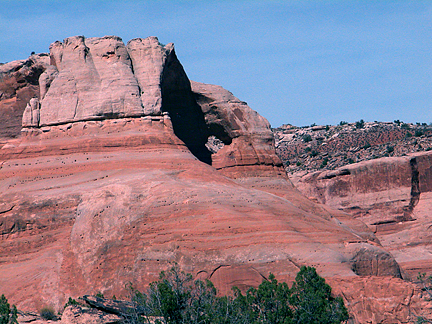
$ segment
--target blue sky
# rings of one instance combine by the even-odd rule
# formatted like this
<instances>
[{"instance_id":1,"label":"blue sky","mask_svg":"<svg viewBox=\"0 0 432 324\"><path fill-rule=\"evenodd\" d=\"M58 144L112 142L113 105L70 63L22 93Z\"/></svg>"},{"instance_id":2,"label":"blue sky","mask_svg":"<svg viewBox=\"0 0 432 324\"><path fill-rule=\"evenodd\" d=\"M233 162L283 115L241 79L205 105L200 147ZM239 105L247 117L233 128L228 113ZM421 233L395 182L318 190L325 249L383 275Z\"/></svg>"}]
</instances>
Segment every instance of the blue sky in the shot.
<instances>
[{"instance_id":1,"label":"blue sky","mask_svg":"<svg viewBox=\"0 0 432 324\"><path fill-rule=\"evenodd\" d=\"M122 37L124 42L137 37L157 36L162 43L174 42L177 54L191 80L222 85L269 120L273 127L288 123L299 126L313 124L336 124L343 120L351 122L361 119L368 121L391 121L398 119L408 122L432 122L432 1L369 1L365 0L353 1L293 1L204 1L60 1L0 0L0 63L28 57L31 52L47 52L51 42L75 35L93 36L116 35Z\"/></svg>"}]
</instances>

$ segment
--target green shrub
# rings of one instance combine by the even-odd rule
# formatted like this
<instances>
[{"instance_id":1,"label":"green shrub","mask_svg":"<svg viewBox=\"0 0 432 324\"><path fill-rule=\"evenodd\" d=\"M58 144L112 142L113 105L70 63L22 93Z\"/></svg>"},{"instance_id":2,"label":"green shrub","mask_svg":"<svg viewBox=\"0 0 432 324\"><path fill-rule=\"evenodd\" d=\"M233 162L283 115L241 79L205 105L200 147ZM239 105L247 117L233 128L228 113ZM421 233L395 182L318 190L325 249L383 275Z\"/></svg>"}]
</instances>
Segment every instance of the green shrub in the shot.
<instances>
[{"instance_id":1,"label":"green shrub","mask_svg":"<svg viewBox=\"0 0 432 324\"><path fill-rule=\"evenodd\" d=\"M143 318L156 317L156 322L171 324L190 323L210 324L214 323L223 324L239 323L246 324L265 324L318 323L331 324L340 323L348 319L348 313L340 297L332 297L331 288L317 273L313 267L302 267L291 289L286 283L279 283L273 274L270 274L268 280L264 280L257 288L250 288L244 295L237 287L233 288L233 296L226 296L218 297L214 285L209 281L193 280L191 275L181 272L177 265L166 272L162 272L158 281L151 283L146 293L139 292L130 287L134 311L124 315L128 323L141 323Z\"/></svg>"},{"instance_id":2,"label":"green shrub","mask_svg":"<svg viewBox=\"0 0 432 324\"><path fill-rule=\"evenodd\" d=\"M348 320L349 316L341 297L333 297L331 294L331 287L325 283L325 280L317 274L315 268L302 266L299 273L298 273L291 289L290 303L294 309L294 323L300 324L317 323L327 324L338 323Z\"/></svg>"},{"instance_id":3,"label":"green shrub","mask_svg":"<svg viewBox=\"0 0 432 324\"><path fill-rule=\"evenodd\" d=\"M324 158L320 166L320 168L324 168L328 163L328 158L326 158L328 157Z\"/></svg>"},{"instance_id":4,"label":"green shrub","mask_svg":"<svg viewBox=\"0 0 432 324\"><path fill-rule=\"evenodd\" d=\"M312 141L312 139L311 135L307 134L306 134L302 136L303 141L306 143Z\"/></svg>"},{"instance_id":5,"label":"green shrub","mask_svg":"<svg viewBox=\"0 0 432 324\"><path fill-rule=\"evenodd\" d=\"M2 294L0 297L0 324L17 324L17 309L15 305L10 306L6 297Z\"/></svg>"},{"instance_id":6,"label":"green shrub","mask_svg":"<svg viewBox=\"0 0 432 324\"><path fill-rule=\"evenodd\" d=\"M67 302L64 307L65 308L69 306L79 305L79 303L74 299L70 297L69 298Z\"/></svg>"},{"instance_id":7,"label":"green shrub","mask_svg":"<svg viewBox=\"0 0 432 324\"><path fill-rule=\"evenodd\" d=\"M371 145L368 141L363 147L363 149L367 149L371 147Z\"/></svg>"},{"instance_id":8,"label":"green shrub","mask_svg":"<svg viewBox=\"0 0 432 324\"><path fill-rule=\"evenodd\" d=\"M359 122L358 120L355 125L357 129L363 128L364 126L364 121L362 118Z\"/></svg>"},{"instance_id":9,"label":"green shrub","mask_svg":"<svg viewBox=\"0 0 432 324\"><path fill-rule=\"evenodd\" d=\"M423 131L419 130L416 130L414 135L415 137L419 137L423 135L424 134Z\"/></svg>"}]
</instances>

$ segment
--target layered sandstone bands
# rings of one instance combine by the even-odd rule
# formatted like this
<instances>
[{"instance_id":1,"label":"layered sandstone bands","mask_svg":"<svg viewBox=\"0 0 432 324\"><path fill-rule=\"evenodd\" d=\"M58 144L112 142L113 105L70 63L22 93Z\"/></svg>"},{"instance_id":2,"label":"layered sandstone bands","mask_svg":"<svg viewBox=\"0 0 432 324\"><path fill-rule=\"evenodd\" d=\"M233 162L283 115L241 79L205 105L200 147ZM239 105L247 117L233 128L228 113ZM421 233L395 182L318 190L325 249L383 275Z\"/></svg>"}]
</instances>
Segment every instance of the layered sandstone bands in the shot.
<instances>
[{"instance_id":1,"label":"layered sandstone bands","mask_svg":"<svg viewBox=\"0 0 432 324\"><path fill-rule=\"evenodd\" d=\"M392 257L380 247L373 235L361 224L341 213L328 211L319 206L302 204L298 192L287 182L283 197L267 192L270 188L257 188L229 179L212 167L197 160L174 134L170 124L165 124L162 116L80 122L52 127L48 130L32 131L1 150L2 165L0 175L2 218L0 250L0 286L10 299L24 309L36 309L47 303L60 307L67 298L101 291L107 295L124 296L124 284L130 281L142 288L156 278L160 270L177 261L183 269L203 278L211 278L223 293L227 293L234 283L242 288L259 283L271 271L282 280L292 280L300 265L312 264L326 277L356 278L358 274L399 277L399 268ZM364 265L376 262L372 273ZM279 188L284 179L278 179Z\"/></svg>"}]
</instances>

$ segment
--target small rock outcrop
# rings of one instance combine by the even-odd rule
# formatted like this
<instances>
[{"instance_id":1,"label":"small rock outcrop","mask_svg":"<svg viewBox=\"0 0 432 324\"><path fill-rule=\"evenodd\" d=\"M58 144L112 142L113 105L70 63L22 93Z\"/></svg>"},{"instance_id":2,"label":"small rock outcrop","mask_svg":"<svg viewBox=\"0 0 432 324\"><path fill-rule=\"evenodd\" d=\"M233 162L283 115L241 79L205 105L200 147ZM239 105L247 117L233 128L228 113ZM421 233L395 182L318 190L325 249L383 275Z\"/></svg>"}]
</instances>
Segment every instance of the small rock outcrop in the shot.
<instances>
[{"instance_id":1,"label":"small rock outcrop","mask_svg":"<svg viewBox=\"0 0 432 324\"><path fill-rule=\"evenodd\" d=\"M65 308L62 315L60 323L63 324L118 324L122 323L124 319L120 316L110 313L101 311L96 308L88 308L78 305L74 306L69 306Z\"/></svg>"},{"instance_id":2,"label":"small rock outcrop","mask_svg":"<svg viewBox=\"0 0 432 324\"><path fill-rule=\"evenodd\" d=\"M40 104L38 99L36 98L31 98L25 109L23 114L22 123L23 127L39 127L40 125Z\"/></svg>"},{"instance_id":3,"label":"small rock outcrop","mask_svg":"<svg viewBox=\"0 0 432 324\"><path fill-rule=\"evenodd\" d=\"M192 82L192 90L204 114L206 124L209 129L209 135L214 136L222 142L223 146L212 157L212 165L225 174L234 178L246 176L252 176L257 166L261 166L260 175L262 176L266 173L271 176L283 175L282 163L275 153L274 146L274 137L271 131L269 122L253 110L244 102L235 97L232 93L219 86L194 82Z\"/></svg>"},{"instance_id":4,"label":"small rock outcrop","mask_svg":"<svg viewBox=\"0 0 432 324\"><path fill-rule=\"evenodd\" d=\"M19 137L22 126L22 121L23 113L27 105L32 98L36 98L40 99L39 78L49 66L50 59L48 54L32 54L28 59L24 60L15 61L0 65L0 113L1 117L0 126L0 144L5 143L8 139ZM26 123L29 121L26 118Z\"/></svg>"}]
</instances>

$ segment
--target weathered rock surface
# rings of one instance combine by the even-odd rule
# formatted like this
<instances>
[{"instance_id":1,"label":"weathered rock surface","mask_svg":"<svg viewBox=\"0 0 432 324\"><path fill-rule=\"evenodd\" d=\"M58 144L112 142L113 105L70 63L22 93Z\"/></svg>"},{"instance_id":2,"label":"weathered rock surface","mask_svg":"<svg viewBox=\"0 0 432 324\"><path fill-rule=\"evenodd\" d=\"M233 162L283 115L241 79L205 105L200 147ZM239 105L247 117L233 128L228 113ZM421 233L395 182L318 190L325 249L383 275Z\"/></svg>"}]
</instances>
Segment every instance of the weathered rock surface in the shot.
<instances>
[{"instance_id":1,"label":"weathered rock surface","mask_svg":"<svg viewBox=\"0 0 432 324\"><path fill-rule=\"evenodd\" d=\"M314 200L349 213L367 224L387 250L391 252L401 266L404 278L415 280L419 272L432 273L431 237L429 231L431 220L429 215L432 177L431 172L431 156L430 151L432 147L431 127L425 123L408 124L398 121L391 123L361 123L332 126L315 126L302 128L286 125L275 130L277 151L286 166L286 170L290 173L290 178L302 193Z\"/></svg>"},{"instance_id":2,"label":"weathered rock surface","mask_svg":"<svg viewBox=\"0 0 432 324\"><path fill-rule=\"evenodd\" d=\"M40 73L39 122L37 126L37 102L29 102L21 138L7 140L0 150L0 290L21 309L39 309L48 304L60 310L68 298L101 292L108 296L126 296L125 283L132 282L139 290L158 277L159 272L176 262L186 271L213 281L223 294L234 284L242 288L258 285L271 271L280 280L292 280L301 265L315 266L320 274L329 279L344 293L352 288L347 283L365 276L389 281L387 287L376 285L372 293L365 292L364 302L349 307L353 315L371 319L384 290L396 291L403 286L398 265L367 226L348 214L314 202L304 197L289 181L274 151L274 143L268 122L227 91L217 86L193 83L192 88L182 67L170 45L163 47L153 39L131 41L126 48L118 37L99 38L72 37L51 46L51 62L57 68L47 67ZM212 154L205 144L210 135L223 142L223 147ZM155 61L155 70L141 65L136 71L130 68L142 60ZM419 300L409 299L404 310L417 309Z\"/></svg>"},{"instance_id":3,"label":"weathered rock surface","mask_svg":"<svg viewBox=\"0 0 432 324\"><path fill-rule=\"evenodd\" d=\"M414 284L403 280L390 277L357 277L349 280L341 279L336 279L330 282L332 286L336 288L334 292L341 295L352 314L355 314L356 323L390 324L398 323L418 323L418 316L431 321L432 303L426 294ZM374 299L374 302L369 302Z\"/></svg>"},{"instance_id":4,"label":"weathered rock surface","mask_svg":"<svg viewBox=\"0 0 432 324\"><path fill-rule=\"evenodd\" d=\"M121 39L113 36L108 36L101 38L85 38L81 36L66 38L63 43L55 42L50 47L51 63L56 66L59 72L52 82L49 90L41 101L40 118L40 125L43 126L68 123L69 122L100 119L110 117L132 117L144 115L144 111L141 103L139 86L133 73L130 57Z\"/></svg>"},{"instance_id":5,"label":"weathered rock surface","mask_svg":"<svg viewBox=\"0 0 432 324\"><path fill-rule=\"evenodd\" d=\"M171 43L166 46L161 45L156 37L149 37L145 39L138 38L131 40L127 43L127 48L133 64L134 73L138 81L141 93L141 101L146 115L160 115L162 111L162 78L167 58L171 55L175 55L173 50L174 48L173 44Z\"/></svg>"},{"instance_id":6,"label":"weathered rock surface","mask_svg":"<svg viewBox=\"0 0 432 324\"><path fill-rule=\"evenodd\" d=\"M87 308L79 306L68 306L64 311L62 315L60 323L63 324L111 324L120 323L124 319L117 315L104 312L94 308Z\"/></svg>"},{"instance_id":7,"label":"weathered rock surface","mask_svg":"<svg viewBox=\"0 0 432 324\"><path fill-rule=\"evenodd\" d=\"M39 85L38 80L40 76L49 65L50 60L48 54L31 55L27 60L14 61L0 66L0 113L1 117L0 126L0 144L4 143L11 138L15 138L20 135L22 117L25 108L31 98L39 98Z\"/></svg>"},{"instance_id":8,"label":"weathered rock surface","mask_svg":"<svg viewBox=\"0 0 432 324\"><path fill-rule=\"evenodd\" d=\"M280 279L290 279L296 274L299 264L314 264L323 275L355 276L350 262L359 248L375 249L375 243L362 236L360 225L358 232L330 214L324 216L308 213L288 200L257 189L251 189L225 177L213 168L197 160L174 134L170 125L164 125L162 117L147 117L142 119L130 119L75 123L61 126L52 126L49 131L34 131L7 148L2 148L1 188L3 205L0 278L0 286L10 299L21 307L40 308L38 303L53 303L57 306L62 305L67 297L100 291L108 295L122 296L125 282L133 281L140 287L157 278L158 272L176 260L186 271L204 274L209 278L214 278L219 287L228 290L228 283L235 282L241 285L258 284L262 277L253 273L265 275L272 270Z\"/></svg>"},{"instance_id":9,"label":"weathered rock surface","mask_svg":"<svg viewBox=\"0 0 432 324\"><path fill-rule=\"evenodd\" d=\"M374 231L381 243L396 259L402 268L404 277L415 280L419 272L432 273L432 259L431 246L432 238L428 230L432 223L429 213L431 201L432 169L432 156L430 152L409 155L404 157L384 158L348 165L340 169L312 173L307 175L298 177L292 176L291 178L302 193L332 207L348 212L365 223Z\"/></svg>"},{"instance_id":10,"label":"weathered rock surface","mask_svg":"<svg viewBox=\"0 0 432 324\"><path fill-rule=\"evenodd\" d=\"M225 145L212 156L212 165L223 173L233 178L245 176L252 176L258 174L262 177L265 172L271 176L284 174L282 167L282 163L275 153L274 146L274 138L267 120L251 109L245 102L241 101L230 92L219 86L195 82L191 82L193 91L198 103L203 111L206 124L209 129L209 135L215 136Z\"/></svg>"}]
</instances>

